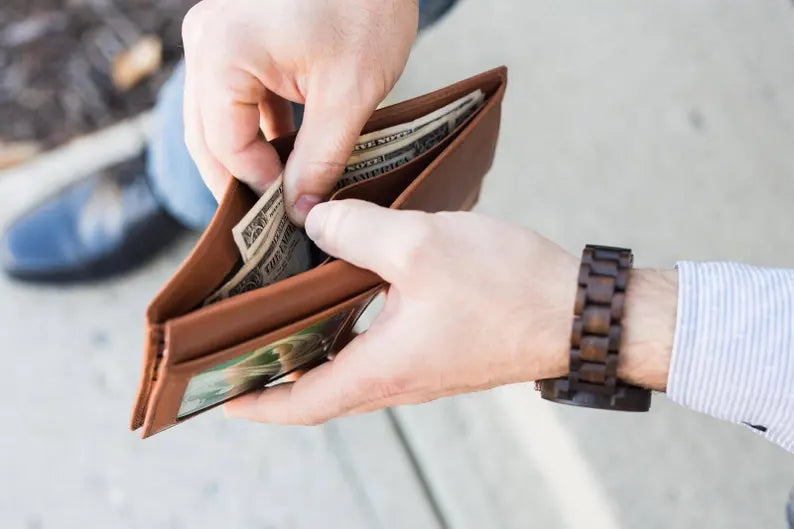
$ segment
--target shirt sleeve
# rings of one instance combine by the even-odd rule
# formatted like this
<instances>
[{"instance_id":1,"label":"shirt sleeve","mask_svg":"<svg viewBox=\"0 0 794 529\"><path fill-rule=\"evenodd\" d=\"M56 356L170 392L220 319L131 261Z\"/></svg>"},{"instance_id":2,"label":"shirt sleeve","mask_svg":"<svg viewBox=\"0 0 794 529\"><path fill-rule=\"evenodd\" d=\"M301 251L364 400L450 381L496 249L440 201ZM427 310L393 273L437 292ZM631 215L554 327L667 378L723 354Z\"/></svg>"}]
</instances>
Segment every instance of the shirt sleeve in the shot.
<instances>
[{"instance_id":1,"label":"shirt sleeve","mask_svg":"<svg viewBox=\"0 0 794 529\"><path fill-rule=\"evenodd\" d=\"M675 335L667 388L669 398L682 405L718 418L747 426L790 452L794 452L794 270L760 268L742 264L723 262L678 262L679 292Z\"/></svg>"}]
</instances>

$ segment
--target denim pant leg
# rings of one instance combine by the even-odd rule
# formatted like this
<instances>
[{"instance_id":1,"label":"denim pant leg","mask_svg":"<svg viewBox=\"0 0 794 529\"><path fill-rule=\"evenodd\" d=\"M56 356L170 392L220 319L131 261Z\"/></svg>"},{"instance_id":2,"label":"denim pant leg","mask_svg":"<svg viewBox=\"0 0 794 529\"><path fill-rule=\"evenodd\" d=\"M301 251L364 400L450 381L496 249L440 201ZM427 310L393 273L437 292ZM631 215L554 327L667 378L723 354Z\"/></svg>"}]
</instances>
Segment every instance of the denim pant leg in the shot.
<instances>
[{"instance_id":1,"label":"denim pant leg","mask_svg":"<svg viewBox=\"0 0 794 529\"><path fill-rule=\"evenodd\" d=\"M440 19L458 0L419 0L419 19L418 30L420 31L430 26Z\"/></svg>"},{"instance_id":2,"label":"denim pant leg","mask_svg":"<svg viewBox=\"0 0 794 529\"><path fill-rule=\"evenodd\" d=\"M202 230L210 221L217 207L217 203L205 185L196 166L192 160L184 142L183 121L182 113L183 107L184 64L180 63L175 69L171 77L161 89L155 109L153 132L149 141L147 157L147 170L150 184L159 201L168 212L187 227ZM419 0L419 30L426 28L438 20L455 4L457 0ZM298 127L302 117L302 107L296 104L293 113Z\"/></svg>"},{"instance_id":3,"label":"denim pant leg","mask_svg":"<svg viewBox=\"0 0 794 529\"><path fill-rule=\"evenodd\" d=\"M794 489L792 489L790 493L789 500L786 510L787 514L787 518L789 526L789 529L794 529Z\"/></svg>"},{"instance_id":4,"label":"denim pant leg","mask_svg":"<svg viewBox=\"0 0 794 529\"><path fill-rule=\"evenodd\" d=\"M161 89L154 113L153 131L149 141L147 156L147 170L150 184L154 193L164 208L185 226L196 229L203 229L210 221L217 207L217 203L205 184L184 143L184 131L182 114L183 106L184 65L182 61L175 69L171 77Z\"/></svg>"}]
</instances>

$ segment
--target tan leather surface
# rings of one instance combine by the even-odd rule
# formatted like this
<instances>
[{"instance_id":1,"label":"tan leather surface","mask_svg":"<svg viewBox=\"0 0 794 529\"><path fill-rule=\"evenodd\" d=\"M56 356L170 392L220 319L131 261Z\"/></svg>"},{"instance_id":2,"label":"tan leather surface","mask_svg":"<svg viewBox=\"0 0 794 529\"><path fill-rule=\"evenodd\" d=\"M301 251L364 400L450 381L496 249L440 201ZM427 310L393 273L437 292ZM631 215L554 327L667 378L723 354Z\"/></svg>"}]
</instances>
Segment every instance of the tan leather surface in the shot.
<instances>
[{"instance_id":1,"label":"tan leather surface","mask_svg":"<svg viewBox=\"0 0 794 529\"><path fill-rule=\"evenodd\" d=\"M144 426L144 437L150 436L191 417L177 421L177 415L185 389L193 375L211 367L286 337L332 315L348 311L345 321L339 331L339 335L344 336L355 321L357 317L380 289L376 287L322 311L318 311L304 318L257 337L224 349L218 350L207 356L201 357L172 366L168 369L161 368L159 383L154 390ZM344 343L340 343L335 349L338 350ZM209 408L198 413L207 412Z\"/></svg>"},{"instance_id":2,"label":"tan leather surface","mask_svg":"<svg viewBox=\"0 0 794 529\"><path fill-rule=\"evenodd\" d=\"M288 331L295 323L327 310L336 310L383 283L377 275L335 260L275 284L204 307L199 306L238 263L239 256L230 231L256 201L256 196L245 186L234 180L229 185L214 218L189 256L152 302L147 312L145 349L142 375L131 423L133 430L143 425L145 437L176 423L176 414L187 380L205 363L218 358L219 352L237 351L240 344L253 343ZM359 198L395 208L434 211L469 209L476 203L482 181L492 163L497 139L507 72L503 66L426 95L376 111L363 132L376 130L414 119L447 104L477 88L483 89L487 99L484 107L444 142L397 170L343 189L331 198ZM272 141L285 161L292 147L294 134Z\"/></svg>"}]
</instances>

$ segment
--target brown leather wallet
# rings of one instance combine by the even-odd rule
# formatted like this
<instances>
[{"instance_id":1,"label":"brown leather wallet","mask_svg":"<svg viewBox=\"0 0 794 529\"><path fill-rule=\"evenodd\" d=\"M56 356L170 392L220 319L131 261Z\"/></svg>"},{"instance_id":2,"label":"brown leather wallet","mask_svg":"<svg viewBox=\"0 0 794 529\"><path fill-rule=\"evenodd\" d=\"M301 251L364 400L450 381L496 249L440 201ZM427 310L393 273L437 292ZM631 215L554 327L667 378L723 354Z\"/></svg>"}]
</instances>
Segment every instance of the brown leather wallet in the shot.
<instances>
[{"instance_id":1,"label":"brown leather wallet","mask_svg":"<svg viewBox=\"0 0 794 529\"><path fill-rule=\"evenodd\" d=\"M131 421L132 430L142 426L144 439L241 394L277 383L294 370L300 372L319 364L354 337L353 324L386 283L375 274L339 260L321 259L313 269L275 283L207 306L201 304L239 265L240 256L230 230L258 200L254 192L236 180L230 183L214 217L190 255L152 301L146 313L146 337L142 372ZM336 192L330 199L358 198L387 207L432 212L470 209L477 201L482 181L493 162L507 77L506 67L500 67L415 99L377 110L361 132L365 133L411 121L480 88L485 94L485 104L443 141L406 164L377 177L353 184ZM293 146L294 134L272 142L284 162Z\"/></svg>"}]
</instances>

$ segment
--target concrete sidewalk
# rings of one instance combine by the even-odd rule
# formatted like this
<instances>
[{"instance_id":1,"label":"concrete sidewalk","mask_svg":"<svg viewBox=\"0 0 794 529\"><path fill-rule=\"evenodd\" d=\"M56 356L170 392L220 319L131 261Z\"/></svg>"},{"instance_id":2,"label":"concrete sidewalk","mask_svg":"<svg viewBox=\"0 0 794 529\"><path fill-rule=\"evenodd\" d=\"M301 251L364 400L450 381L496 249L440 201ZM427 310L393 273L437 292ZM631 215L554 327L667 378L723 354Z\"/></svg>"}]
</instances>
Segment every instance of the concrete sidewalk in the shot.
<instances>
[{"instance_id":1,"label":"concrete sidewalk","mask_svg":"<svg viewBox=\"0 0 794 529\"><path fill-rule=\"evenodd\" d=\"M125 430L138 373L144 306L193 244L187 239L150 265L116 282L66 288L34 287L0 280L0 330L8 396L0 405L0 519L3 527L190 527L291 528L468 527L784 528L784 501L794 482L794 457L743 429L694 414L656 396L652 412L643 416L608 414L545 405L524 385L334 422L319 428L286 428L227 421L216 411L144 442ZM522 2L463 0L445 21L421 37L392 99L405 99L502 63L511 67L498 155L483 192L479 210L535 229L576 253L586 241L632 246L640 266L671 266L678 259L728 259L793 268L794 130L794 9L787 0L720 2L714 0ZM39 159L34 165L0 174L0 225L59 184L141 145L142 123L135 123L99 140Z\"/></svg>"}]
</instances>

